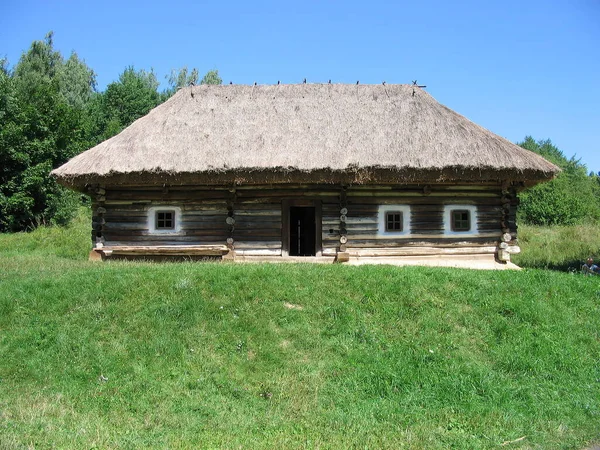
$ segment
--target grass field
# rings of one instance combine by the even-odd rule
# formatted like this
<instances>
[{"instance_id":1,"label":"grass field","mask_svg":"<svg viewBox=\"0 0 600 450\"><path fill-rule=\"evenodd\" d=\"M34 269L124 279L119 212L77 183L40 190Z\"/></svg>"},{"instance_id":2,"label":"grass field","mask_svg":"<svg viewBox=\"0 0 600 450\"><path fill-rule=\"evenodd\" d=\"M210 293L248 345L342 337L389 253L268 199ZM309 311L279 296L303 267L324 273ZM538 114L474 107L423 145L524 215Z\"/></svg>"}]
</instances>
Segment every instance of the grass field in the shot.
<instances>
[{"instance_id":1,"label":"grass field","mask_svg":"<svg viewBox=\"0 0 600 450\"><path fill-rule=\"evenodd\" d=\"M550 269L568 272L577 271L589 255L600 261L600 225L596 224L546 227L523 225L519 227L519 242L523 253L514 256L514 262L522 267Z\"/></svg>"},{"instance_id":2,"label":"grass field","mask_svg":"<svg viewBox=\"0 0 600 450\"><path fill-rule=\"evenodd\" d=\"M0 448L350 448L478 449L499 448L580 449L600 438L600 279L544 270L486 272L437 268L351 267L332 265L285 265L105 263L87 263L87 221L82 217L73 227L45 229L25 235L0 235Z\"/></svg>"}]
</instances>

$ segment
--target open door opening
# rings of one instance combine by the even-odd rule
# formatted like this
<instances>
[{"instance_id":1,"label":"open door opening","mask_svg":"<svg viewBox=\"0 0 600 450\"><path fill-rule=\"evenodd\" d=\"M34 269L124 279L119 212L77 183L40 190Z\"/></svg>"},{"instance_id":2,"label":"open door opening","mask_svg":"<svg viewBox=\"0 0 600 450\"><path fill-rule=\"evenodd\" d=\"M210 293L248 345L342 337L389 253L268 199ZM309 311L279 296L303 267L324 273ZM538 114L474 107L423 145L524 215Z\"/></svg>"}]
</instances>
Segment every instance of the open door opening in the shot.
<instances>
[{"instance_id":1,"label":"open door opening","mask_svg":"<svg viewBox=\"0 0 600 450\"><path fill-rule=\"evenodd\" d=\"M316 256L316 216L315 207L291 206L289 212L289 224L290 228L289 233L290 238L289 247L289 256Z\"/></svg>"}]
</instances>

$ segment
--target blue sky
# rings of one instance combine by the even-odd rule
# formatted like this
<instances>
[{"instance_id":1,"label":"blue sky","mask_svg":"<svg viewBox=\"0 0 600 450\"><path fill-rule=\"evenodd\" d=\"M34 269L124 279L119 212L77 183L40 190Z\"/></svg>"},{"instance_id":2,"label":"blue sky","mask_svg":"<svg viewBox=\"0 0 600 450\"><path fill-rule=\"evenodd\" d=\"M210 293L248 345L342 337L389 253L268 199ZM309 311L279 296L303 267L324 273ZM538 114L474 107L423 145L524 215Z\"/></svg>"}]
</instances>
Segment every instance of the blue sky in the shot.
<instances>
[{"instance_id":1,"label":"blue sky","mask_svg":"<svg viewBox=\"0 0 600 450\"><path fill-rule=\"evenodd\" d=\"M600 172L600 0L442 1L435 0L379 2L327 1L262 2L257 0L244 2L112 1L93 2L9 0L0 8L0 56L7 56L14 65L33 40L42 39L49 30L55 31L54 45L66 56L75 50L97 74L99 90L118 77L127 65L148 69L153 68L161 81L174 67L197 67L201 73L217 68L225 82L244 84L299 83L305 78L310 82L321 82L408 83L416 79L439 101L477 123L516 143L529 134L538 139L550 139L569 157L576 155L592 170Z\"/></svg>"}]
</instances>

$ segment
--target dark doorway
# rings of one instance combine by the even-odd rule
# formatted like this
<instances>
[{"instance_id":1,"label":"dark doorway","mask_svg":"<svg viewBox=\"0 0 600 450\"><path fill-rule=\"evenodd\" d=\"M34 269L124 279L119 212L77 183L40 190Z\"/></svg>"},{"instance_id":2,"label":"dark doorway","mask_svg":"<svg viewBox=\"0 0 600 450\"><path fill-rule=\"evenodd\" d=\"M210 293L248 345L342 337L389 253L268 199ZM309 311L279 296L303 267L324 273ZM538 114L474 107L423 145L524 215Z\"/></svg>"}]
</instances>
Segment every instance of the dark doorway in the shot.
<instances>
[{"instance_id":1,"label":"dark doorway","mask_svg":"<svg viewBox=\"0 0 600 450\"><path fill-rule=\"evenodd\" d=\"M316 256L316 234L315 207L290 207L289 215L290 233L289 254L292 256Z\"/></svg>"}]
</instances>

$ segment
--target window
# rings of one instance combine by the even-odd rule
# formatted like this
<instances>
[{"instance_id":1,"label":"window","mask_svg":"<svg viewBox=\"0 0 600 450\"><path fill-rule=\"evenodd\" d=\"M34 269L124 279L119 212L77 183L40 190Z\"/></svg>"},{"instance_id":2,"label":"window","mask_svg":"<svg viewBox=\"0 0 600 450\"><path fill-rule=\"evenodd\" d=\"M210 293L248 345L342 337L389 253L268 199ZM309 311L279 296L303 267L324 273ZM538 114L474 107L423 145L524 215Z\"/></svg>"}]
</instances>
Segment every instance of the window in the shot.
<instances>
[{"instance_id":1,"label":"window","mask_svg":"<svg viewBox=\"0 0 600 450\"><path fill-rule=\"evenodd\" d=\"M403 231L403 213L400 211L392 211L390 212L386 212L386 225L385 232L399 232Z\"/></svg>"},{"instance_id":2,"label":"window","mask_svg":"<svg viewBox=\"0 0 600 450\"><path fill-rule=\"evenodd\" d=\"M477 222L477 209L476 205L454 204L452 205L444 205L444 233L447 235L452 235L468 237L472 237L478 235Z\"/></svg>"},{"instance_id":3,"label":"window","mask_svg":"<svg viewBox=\"0 0 600 450\"><path fill-rule=\"evenodd\" d=\"M182 234L181 225L182 225L181 216L181 207L170 206L158 206L149 208L147 214L147 218L148 232L152 234Z\"/></svg>"},{"instance_id":4,"label":"window","mask_svg":"<svg viewBox=\"0 0 600 450\"><path fill-rule=\"evenodd\" d=\"M156 213L156 230L171 230L175 229L175 211L171 210L157 210Z\"/></svg>"},{"instance_id":5,"label":"window","mask_svg":"<svg viewBox=\"0 0 600 450\"><path fill-rule=\"evenodd\" d=\"M408 236L410 233L410 205L379 205L378 212L378 235L387 235L396 237L403 236Z\"/></svg>"},{"instance_id":6,"label":"window","mask_svg":"<svg viewBox=\"0 0 600 450\"><path fill-rule=\"evenodd\" d=\"M456 209L451 211L451 227L452 231L459 232L466 232L471 230L470 210Z\"/></svg>"}]
</instances>

